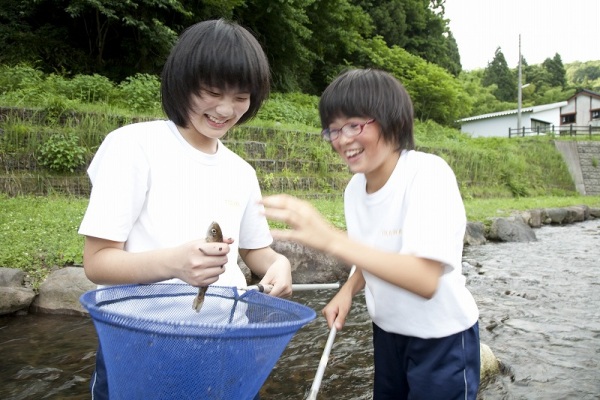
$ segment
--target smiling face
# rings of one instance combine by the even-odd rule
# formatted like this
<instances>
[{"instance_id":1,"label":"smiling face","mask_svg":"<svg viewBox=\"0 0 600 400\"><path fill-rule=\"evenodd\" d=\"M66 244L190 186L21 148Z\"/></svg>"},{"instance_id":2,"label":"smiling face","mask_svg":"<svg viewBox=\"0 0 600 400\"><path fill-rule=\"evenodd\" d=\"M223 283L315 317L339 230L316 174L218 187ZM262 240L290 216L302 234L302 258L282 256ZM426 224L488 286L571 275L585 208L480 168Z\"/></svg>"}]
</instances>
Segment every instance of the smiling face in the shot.
<instances>
[{"instance_id":1,"label":"smiling face","mask_svg":"<svg viewBox=\"0 0 600 400\"><path fill-rule=\"evenodd\" d=\"M376 122L364 126L362 133L356 136L349 138L344 135L340 135L336 140L332 142L332 146L348 166L352 173L363 173L367 181L367 192L371 193L380 189L387 181L394 169L398 160L400 154L395 145L385 141L381 132L381 126ZM339 129L346 124L351 123L363 123L370 118L352 117L353 118L344 117L338 117L333 120L329 126L330 129Z\"/></svg>"},{"instance_id":2,"label":"smiling face","mask_svg":"<svg viewBox=\"0 0 600 400\"><path fill-rule=\"evenodd\" d=\"M225 91L214 88L202 88L199 95L192 95L191 102L191 109L189 115L189 120L186 128L179 126L179 129L186 141L199 150L208 153L216 152L217 140L224 136L230 128L234 126L248 110L250 106L250 94L245 92L241 92L234 90L229 90Z\"/></svg>"}]
</instances>

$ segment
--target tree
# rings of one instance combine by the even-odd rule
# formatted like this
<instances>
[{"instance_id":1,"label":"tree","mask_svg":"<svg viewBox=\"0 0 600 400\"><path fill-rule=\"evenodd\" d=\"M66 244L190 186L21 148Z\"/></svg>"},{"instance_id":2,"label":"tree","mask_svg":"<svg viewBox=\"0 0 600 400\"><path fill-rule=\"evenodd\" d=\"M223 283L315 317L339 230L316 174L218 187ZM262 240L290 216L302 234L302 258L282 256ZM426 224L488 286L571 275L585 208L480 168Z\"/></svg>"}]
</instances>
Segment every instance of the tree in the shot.
<instances>
[{"instance_id":1,"label":"tree","mask_svg":"<svg viewBox=\"0 0 600 400\"><path fill-rule=\"evenodd\" d=\"M483 69L478 69L473 71L465 72L464 71L460 74L458 79L473 105L463 113L457 116L463 118L502 111L516 107L516 103L500 102L493 93L498 87L494 84L487 86L483 86L482 82L484 71Z\"/></svg>"},{"instance_id":2,"label":"tree","mask_svg":"<svg viewBox=\"0 0 600 400\"><path fill-rule=\"evenodd\" d=\"M389 71L403 83L413 100L415 117L421 120L430 119L444 125L451 125L461 115L465 115L471 107L471 101L458 81L444 69L408 52L397 46L389 48L381 36L365 41L364 57L361 66L380 68Z\"/></svg>"},{"instance_id":3,"label":"tree","mask_svg":"<svg viewBox=\"0 0 600 400\"><path fill-rule=\"evenodd\" d=\"M308 27L312 33L307 45L315 52L316 60L312 67L311 80L311 87L305 88L308 93L319 95L325 88L339 73L346 66L355 62L356 58L362 51L365 38L370 37L374 28L371 18L359 7L352 4L347 0L318 0L307 8L307 15L310 21ZM312 66L304 66L309 69Z\"/></svg>"},{"instance_id":4,"label":"tree","mask_svg":"<svg viewBox=\"0 0 600 400\"><path fill-rule=\"evenodd\" d=\"M277 90L285 92L297 91L310 86L311 67L317 58L316 54L308 45L312 32L308 29L309 21L307 14L307 9L316 0L290 0L284 1L257 0L253 1L246 1L244 7L237 7L234 11L234 19L255 33L266 51L271 64L274 86Z\"/></svg>"},{"instance_id":5,"label":"tree","mask_svg":"<svg viewBox=\"0 0 600 400\"><path fill-rule=\"evenodd\" d=\"M85 45L80 41L85 41L89 49L89 54L95 58L97 68L102 70L107 63L115 69L124 62L130 66L124 76L131 75L131 66L137 72L155 72L160 70L166 56L177 37L178 32L164 22L178 16L182 19L191 14L183 8L181 2L174 0L71 0L63 2L65 11L72 20L70 24L74 32L79 34L70 36L72 40L80 39L79 45Z\"/></svg>"},{"instance_id":6,"label":"tree","mask_svg":"<svg viewBox=\"0 0 600 400\"><path fill-rule=\"evenodd\" d=\"M561 59L560 54L556 53L553 59L548 58L542 63L542 67L547 71L550 77L549 85L552 87L557 87L564 88L566 84L566 72Z\"/></svg>"},{"instance_id":7,"label":"tree","mask_svg":"<svg viewBox=\"0 0 600 400\"><path fill-rule=\"evenodd\" d=\"M47 72L68 70L73 63L80 65L82 70L86 70L88 62L85 51L73 48L65 39L69 37L69 29L61 22L65 19L64 12L54 9L51 4L38 2L31 0L20 1L8 0L0 0L0 63L10 65L25 63L32 65L36 64Z\"/></svg>"},{"instance_id":8,"label":"tree","mask_svg":"<svg viewBox=\"0 0 600 400\"><path fill-rule=\"evenodd\" d=\"M517 86L515 77L509 68L500 47L497 47L493 60L489 63L484 72L482 83L485 86L489 86L495 84L497 87L494 94L498 100L502 101L511 102L515 100L517 96Z\"/></svg>"},{"instance_id":9,"label":"tree","mask_svg":"<svg viewBox=\"0 0 600 400\"><path fill-rule=\"evenodd\" d=\"M415 55L445 68L457 77L461 70L460 59L456 42L449 28L448 22L444 17L444 0L358 0L354 2L361 7L370 15L375 27L374 36L382 36L389 47L398 46Z\"/></svg>"},{"instance_id":10,"label":"tree","mask_svg":"<svg viewBox=\"0 0 600 400\"><path fill-rule=\"evenodd\" d=\"M190 12L185 10L181 2L176 0L28 0L20 1L0 0L2 4L0 15L1 22L11 21L2 35L5 40L0 45L1 54L18 54L20 46L28 53L20 61L33 61L47 72L59 71L66 74L89 73L102 73L116 80L120 80L139 72L158 73L185 19L190 17ZM15 63L15 58L0 57L2 61Z\"/></svg>"}]
</instances>

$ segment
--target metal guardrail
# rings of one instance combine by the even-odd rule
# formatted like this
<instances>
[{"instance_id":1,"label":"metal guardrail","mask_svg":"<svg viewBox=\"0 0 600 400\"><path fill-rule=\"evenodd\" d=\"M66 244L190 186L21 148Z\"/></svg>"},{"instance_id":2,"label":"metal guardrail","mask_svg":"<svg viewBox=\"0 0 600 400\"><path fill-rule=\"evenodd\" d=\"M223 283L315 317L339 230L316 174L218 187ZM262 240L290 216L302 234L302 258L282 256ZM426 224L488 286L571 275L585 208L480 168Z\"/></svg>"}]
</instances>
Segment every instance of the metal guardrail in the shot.
<instances>
[{"instance_id":1,"label":"metal guardrail","mask_svg":"<svg viewBox=\"0 0 600 400\"><path fill-rule=\"evenodd\" d=\"M555 126L553 125L549 128L544 128L540 127L532 128L528 128L524 127L520 129L514 128L508 128L508 134L509 138L515 136L519 137L538 135L548 135L571 136L582 136L580 135L591 136L596 134L600 134L600 126L587 125L585 126L567 125Z\"/></svg>"}]
</instances>

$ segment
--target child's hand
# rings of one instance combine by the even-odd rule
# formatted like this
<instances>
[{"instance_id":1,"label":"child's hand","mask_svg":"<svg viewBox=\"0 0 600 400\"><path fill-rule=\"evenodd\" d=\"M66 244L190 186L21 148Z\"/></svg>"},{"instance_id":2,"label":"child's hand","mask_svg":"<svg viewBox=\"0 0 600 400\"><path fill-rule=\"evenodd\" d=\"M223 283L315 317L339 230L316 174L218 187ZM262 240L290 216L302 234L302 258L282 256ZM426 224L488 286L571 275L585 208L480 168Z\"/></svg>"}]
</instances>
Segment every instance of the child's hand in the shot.
<instances>
[{"instance_id":1,"label":"child's hand","mask_svg":"<svg viewBox=\"0 0 600 400\"><path fill-rule=\"evenodd\" d=\"M350 310L352 302L352 296L347 294L342 290L336 294L324 308L321 312L326 319L330 329L335 322L335 328L339 331L343 328L347 316Z\"/></svg>"},{"instance_id":2,"label":"child's hand","mask_svg":"<svg viewBox=\"0 0 600 400\"><path fill-rule=\"evenodd\" d=\"M283 256L279 256L273 264L269 268L260 283L264 286L267 285L271 286L269 293L270 295L279 297L288 298L292 296L292 283L291 268L289 260Z\"/></svg>"},{"instance_id":3,"label":"child's hand","mask_svg":"<svg viewBox=\"0 0 600 400\"><path fill-rule=\"evenodd\" d=\"M288 195L282 194L264 197L261 202L265 208L265 216L269 219L283 222L290 226L291 230L272 230L272 236L277 239L284 240L295 241L307 246L324 251L329 244L333 242L334 238L339 232L324 219L321 215L310 203Z\"/></svg>"},{"instance_id":4,"label":"child's hand","mask_svg":"<svg viewBox=\"0 0 600 400\"><path fill-rule=\"evenodd\" d=\"M193 286L207 286L217 281L220 274L226 271L224 267L228 260L227 255L230 250L229 244L233 243L233 239L224 239L224 242L207 242L204 240L200 240L189 242L174 249L177 254L173 257L179 261L173 263L173 276L180 279Z\"/></svg>"}]
</instances>

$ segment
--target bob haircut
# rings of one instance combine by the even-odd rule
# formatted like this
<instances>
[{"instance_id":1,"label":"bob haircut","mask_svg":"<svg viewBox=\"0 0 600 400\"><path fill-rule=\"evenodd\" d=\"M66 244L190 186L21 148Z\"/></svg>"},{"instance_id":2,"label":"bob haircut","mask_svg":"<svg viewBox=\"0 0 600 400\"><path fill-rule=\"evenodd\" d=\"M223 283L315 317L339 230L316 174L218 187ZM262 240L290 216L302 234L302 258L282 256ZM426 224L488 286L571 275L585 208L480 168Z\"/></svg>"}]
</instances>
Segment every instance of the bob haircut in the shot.
<instances>
[{"instance_id":1,"label":"bob haircut","mask_svg":"<svg viewBox=\"0 0 600 400\"><path fill-rule=\"evenodd\" d=\"M161 99L164 112L176 125L186 128L189 122L189 117L192 105L192 95L200 95L201 89L212 88L224 91L232 90L250 93L250 105L248 111L238 120L238 125L254 117L270 93L270 72L268 60L262 48L254 36L246 29L235 23L221 19L204 21L191 26L184 31L170 53L162 71L161 82Z\"/></svg>"},{"instance_id":2,"label":"bob haircut","mask_svg":"<svg viewBox=\"0 0 600 400\"><path fill-rule=\"evenodd\" d=\"M355 117L373 118L380 126L383 140L396 146L398 151L414 149L413 122L413 105L409 95L401 83L393 76L385 71L374 69L353 69L342 73L327 87L321 96L319 104L319 110L322 128L328 128L333 120L340 117L350 118Z\"/></svg>"}]
</instances>

